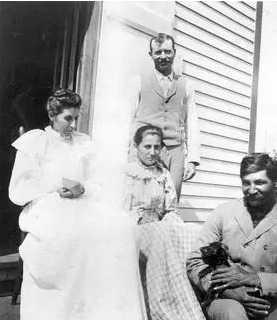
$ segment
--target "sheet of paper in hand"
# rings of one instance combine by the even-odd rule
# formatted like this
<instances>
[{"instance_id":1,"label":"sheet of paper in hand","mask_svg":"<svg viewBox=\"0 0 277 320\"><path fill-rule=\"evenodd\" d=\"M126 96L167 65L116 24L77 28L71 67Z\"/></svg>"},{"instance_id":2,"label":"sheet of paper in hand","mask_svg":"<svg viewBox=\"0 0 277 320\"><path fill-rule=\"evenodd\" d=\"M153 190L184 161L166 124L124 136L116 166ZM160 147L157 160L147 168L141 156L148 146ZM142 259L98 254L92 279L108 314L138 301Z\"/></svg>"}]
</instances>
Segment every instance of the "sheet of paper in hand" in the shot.
<instances>
[{"instance_id":1,"label":"sheet of paper in hand","mask_svg":"<svg viewBox=\"0 0 277 320\"><path fill-rule=\"evenodd\" d=\"M79 181L78 183L77 181L65 178L62 178L62 182L63 188L68 189L70 190L78 185L79 185Z\"/></svg>"},{"instance_id":2,"label":"sheet of paper in hand","mask_svg":"<svg viewBox=\"0 0 277 320\"><path fill-rule=\"evenodd\" d=\"M62 178L62 180L63 188L64 188L72 192L74 197L79 195L83 193L84 191L82 187L78 181L77 183L77 181L65 178Z\"/></svg>"}]
</instances>

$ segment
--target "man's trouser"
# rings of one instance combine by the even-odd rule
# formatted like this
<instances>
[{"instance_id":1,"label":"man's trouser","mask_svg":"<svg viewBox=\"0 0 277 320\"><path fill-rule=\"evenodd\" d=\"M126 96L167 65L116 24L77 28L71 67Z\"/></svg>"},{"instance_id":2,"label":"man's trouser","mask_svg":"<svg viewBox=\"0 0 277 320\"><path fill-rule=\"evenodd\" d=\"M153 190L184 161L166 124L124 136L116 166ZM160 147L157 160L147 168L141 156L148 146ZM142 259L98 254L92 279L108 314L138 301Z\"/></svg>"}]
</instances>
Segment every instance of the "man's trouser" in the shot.
<instances>
[{"instance_id":1,"label":"man's trouser","mask_svg":"<svg viewBox=\"0 0 277 320\"><path fill-rule=\"evenodd\" d=\"M178 200L178 202L180 198L183 179L184 171L184 164L185 160L184 149L183 145L179 145L177 146L165 146L162 148L160 156L162 161L164 162L169 170L176 190Z\"/></svg>"},{"instance_id":2,"label":"man's trouser","mask_svg":"<svg viewBox=\"0 0 277 320\"><path fill-rule=\"evenodd\" d=\"M180 197L183 179L184 171L184 162L185 160L184 149L183 145L178 145L176 146L164 146L161 151L160 156L161 159L167 167L170 172L176 191L178 200L179 202ZM136 152L135 147L131 147L130 149L129 156L129 162L133 162L136 161Z\"/></svg>"},{"instance_id":3,"label":"man's trouser","mask_svg":"<svg viewBox=\"0 0 277 320\"><path fill-rule=\"evenodd\" d=\"M277 311L276 307L266 318L259 317L255 318L250 318L248 317L244 308L242 304L235 300L229 299L217 299L213 301L212 302L207 311L208 316L210 320L277 320Z\"/></svg>"}]
</instances>

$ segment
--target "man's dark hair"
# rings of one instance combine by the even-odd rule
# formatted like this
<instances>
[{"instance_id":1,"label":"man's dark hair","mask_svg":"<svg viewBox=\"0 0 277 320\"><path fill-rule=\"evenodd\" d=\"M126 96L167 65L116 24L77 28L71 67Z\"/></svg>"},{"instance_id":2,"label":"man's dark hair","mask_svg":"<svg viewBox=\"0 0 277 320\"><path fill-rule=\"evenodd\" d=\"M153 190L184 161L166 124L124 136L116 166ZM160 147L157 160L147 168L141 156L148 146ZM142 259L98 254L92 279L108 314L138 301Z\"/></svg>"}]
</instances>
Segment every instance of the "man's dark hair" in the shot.
<instances>
[{"instance_id":1,"label":"man's dark hair","mask_svg":"<svg viewBox=\"0 0 277 320\"><path fill-rule=\"evenodd\" d=\"M175 52L175 43L174 39L171 35L163 33L158 33L157 35L151 38L150 43L150 54L152 51L152 43L153 41L158 43L161 44L167 40L171 40L172 42L172 47Z\"/></svg>"},{"instance_id":2,"label":"man's dark hair","mask_svg":"<svg viewBox=\"0 0 277 320\"><path fill-rule=\"evenodd\" d=\"M272 159L268 154L262 153L253 153L244 157L242 160L240 168L240 177L241 179L246 175L258 172L259 171L266 170L267 176L270 180L276 181L277 179L277 164L276 160Z\"/></svg>"}]
</instances>

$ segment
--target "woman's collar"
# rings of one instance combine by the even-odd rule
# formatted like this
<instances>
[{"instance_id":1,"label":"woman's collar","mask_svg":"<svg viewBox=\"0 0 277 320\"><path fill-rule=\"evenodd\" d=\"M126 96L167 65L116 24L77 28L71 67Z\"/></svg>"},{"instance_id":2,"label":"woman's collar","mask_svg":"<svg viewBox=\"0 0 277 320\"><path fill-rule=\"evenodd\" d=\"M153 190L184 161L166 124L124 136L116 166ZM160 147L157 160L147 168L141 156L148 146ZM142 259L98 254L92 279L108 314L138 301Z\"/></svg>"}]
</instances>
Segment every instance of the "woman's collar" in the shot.
<instances>
[{"instance_id":1,"label":"woman's collar","mask_svg":"<svg viewBox=\"0 0 277 320\"><path fill-rule=\"evenodd\" d=\"M44 129L46 133L52 136L57 138L61 138L61 137L60 133L54 130L51 126L46 126L48 127L44 127L46 128Z\"/></svg>"},{"instance_id":2,"label":"woman's collar","mask_svg":"<svg viewBox=\"0 0 277 320\"><path fill-rule=\"evenodd\" d=\"M163 170L162 166L158 163L154 165L150 166L146 166L142 164L138 159L136 162L131 163L127 165L127 174L130 176L136 177L140 179L150 179L154 177L157 177L157 171L161 173Z\"/></svg>"},{"instance_id":3,"label":"woman's collar","mask_svg":"<svg viewBox=\"0 0 277 320\"><path fill-rule=\"evenodd\" d=\"M72 139L72 137L65 137L61 136L61 135L58 131L54 130L51 126L46 126L48 127L44 127L46 128L44 129L47 134L52 137L56 139L58 139L64 141L71 141Z\"/></svg>"}]
</instances>

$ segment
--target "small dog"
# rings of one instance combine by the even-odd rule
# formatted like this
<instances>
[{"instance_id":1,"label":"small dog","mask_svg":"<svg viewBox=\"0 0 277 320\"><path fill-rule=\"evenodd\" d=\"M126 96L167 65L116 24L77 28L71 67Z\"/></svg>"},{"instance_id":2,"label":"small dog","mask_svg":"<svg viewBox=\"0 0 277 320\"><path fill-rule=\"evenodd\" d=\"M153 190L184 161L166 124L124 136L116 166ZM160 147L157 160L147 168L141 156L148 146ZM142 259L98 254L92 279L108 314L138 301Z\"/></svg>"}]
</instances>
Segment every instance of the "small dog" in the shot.
<instances>
[{"instance_id":1,"label":"small dog","mask_svg":"<svg viewBox=\"0 0 277 320\"><path fill-rule=\"evenodd\" d=\"M200 249L202 257L203 262L207 264L210 267L205 269L198 276L202 277L215 270L216 270L221 267L230 267L230 265L228 259L229 258L228 251L228 247L222 243L220 242L212 242L209 246L201 247ZM221 293L216 293L212 290L214 289L210 287L206 294L204 302L203 301L201 305L204 311L205 310L207 306L208 307L213 299L220 297Z\"/></svg>"}]
</instances>

